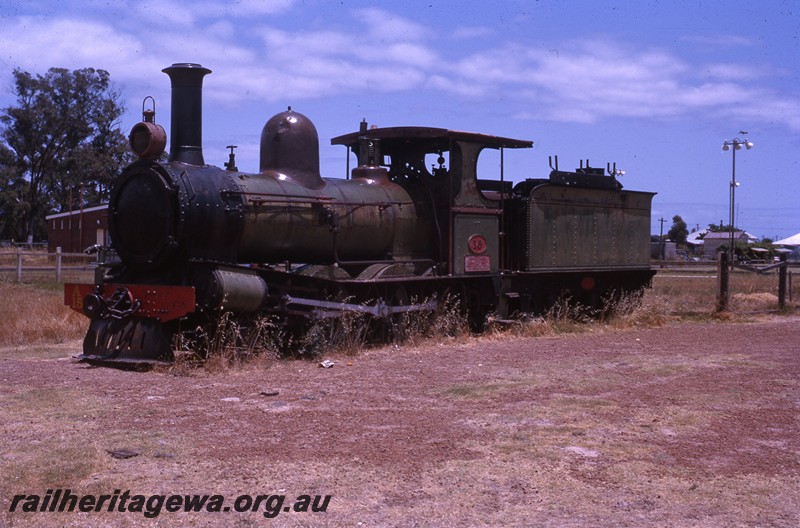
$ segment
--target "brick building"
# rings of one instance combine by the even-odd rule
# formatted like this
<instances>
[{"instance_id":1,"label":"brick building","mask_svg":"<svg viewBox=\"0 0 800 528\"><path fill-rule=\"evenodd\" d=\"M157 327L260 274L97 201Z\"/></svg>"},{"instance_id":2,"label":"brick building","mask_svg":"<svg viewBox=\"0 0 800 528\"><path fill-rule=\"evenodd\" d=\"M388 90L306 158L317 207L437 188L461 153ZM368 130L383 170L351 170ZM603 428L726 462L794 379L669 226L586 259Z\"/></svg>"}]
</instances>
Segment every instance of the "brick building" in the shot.
<instances>
[{"instance_id":1,"label":"brick building","mask_svg":"<svg viewBox=\"0 0 800 528\"><path fill-rule=\"evenodd\" d=\"M76 253L81 252L88 247L96 244L109 246L108 223L108 204L88 207L82 209L46 216L48 236L48 251L54 252L57 247L61 247L64 253Z\"/></svg>"}]
</instances>

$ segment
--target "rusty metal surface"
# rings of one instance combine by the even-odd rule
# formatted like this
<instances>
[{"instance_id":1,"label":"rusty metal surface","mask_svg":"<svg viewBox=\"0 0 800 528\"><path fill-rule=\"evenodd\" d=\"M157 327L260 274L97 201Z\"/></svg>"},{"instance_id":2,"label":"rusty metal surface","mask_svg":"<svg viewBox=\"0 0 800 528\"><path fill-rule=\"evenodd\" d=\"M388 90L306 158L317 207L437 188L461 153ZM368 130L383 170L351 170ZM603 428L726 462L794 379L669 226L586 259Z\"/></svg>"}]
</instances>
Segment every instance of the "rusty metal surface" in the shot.
<instances>
[{"instance_id":1,"label":"rusty metal surface","mask_svg":"<svg viewBox=\"0 0 800 528\"><path fill-rule=\"evenodd\" d=\"M270 173L254 176L243 176L239 183L245 202L243 227L239 241L239 258L244 261L261 262L281 262L285 260L308 263L328 263L353 260L404 258L429 253L430 219L420 208L423 204L412 198L404 188L396 184L361 178L350 180L324 179L322 187L317 190L309 190Z\"/></svg>"},{"instance_id":2,"label":"rusty metal surface","mask_svg":"<svg viewBox=\"0 0 800 528\"><path fill-rule=\"evenodd\" d=\"M126 169L112 191L109 220L113 245L126 262L141 268L153 268L168 264L181 256L228 262L275 263L279 262L328 263L354 260L411 258L431 255L433 222L430 202L426 203L423 190L416 191L389 181L382 172L374 177L362 177L351 180L323 179L320 188L312 189L281 173L270 170L259 174L238 173L210 166L189 167L181 163L154 163L140 162Z\"/></svg>"},{"instance_id":3,"label":"rusty metal surface","mask_svg":"<svg viewBox=\"0 0 800 528\"><path fill-rule=\"evenodd\" d=\"M268 120L262 131L260 146L260 172L273 172L295 181L299 185L311 189L318 189L324 185L320 174L319 163L319 141L316 129L311 120L302 114L294 111L290 107L287 111L277 114Z\"/></svg>"},{"instance_id":4,"label":"rusty metal surface","mask_svg":"<svg viewBox=\"0 0 800 528\"><path fill-rule=\"evenodd\" d=\"M134 125L129 135L129 145L134 153L143 158L150 159L154 159L160 156L164 151L166 144L166 132L161 126L152 122L143 121Z\"/></svg>"}]
</instances>

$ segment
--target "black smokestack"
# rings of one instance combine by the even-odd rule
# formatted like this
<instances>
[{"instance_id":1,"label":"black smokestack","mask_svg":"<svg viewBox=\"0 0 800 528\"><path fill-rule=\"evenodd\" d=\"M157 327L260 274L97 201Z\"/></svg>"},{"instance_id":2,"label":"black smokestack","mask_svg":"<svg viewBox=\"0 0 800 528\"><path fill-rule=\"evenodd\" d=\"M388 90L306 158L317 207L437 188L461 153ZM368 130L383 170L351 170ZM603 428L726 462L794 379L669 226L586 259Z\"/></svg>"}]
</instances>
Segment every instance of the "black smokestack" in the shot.
<instances>
[{"instance_id":1,"label":"black smokestack","mask_svg":"<svg viewBox=\"0 0 800 528\"><path fill-rule=\"evenodd\" d=\"M172 84L172 98L169 161L176 161L194 165L204 165L202 149L202 87L203 77L212 71L198 64L190 63L177 63L161 71L170 76Z\"/></svg>"}]
</instances>

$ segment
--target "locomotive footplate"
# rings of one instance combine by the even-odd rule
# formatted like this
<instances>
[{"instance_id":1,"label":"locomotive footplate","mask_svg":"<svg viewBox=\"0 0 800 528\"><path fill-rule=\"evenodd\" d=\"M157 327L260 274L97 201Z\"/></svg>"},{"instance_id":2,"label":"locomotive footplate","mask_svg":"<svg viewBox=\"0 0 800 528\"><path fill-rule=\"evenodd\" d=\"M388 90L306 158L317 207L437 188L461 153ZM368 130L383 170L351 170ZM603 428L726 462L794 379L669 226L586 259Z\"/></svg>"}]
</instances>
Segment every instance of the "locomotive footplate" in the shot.
<instances>
[{"instance_id":1,"label":"locomotive footplate","mask_svg":"<svg viewBox=\"0 0 800 528\"><path fill-rule=\"evenodd\" d=\"M195 294L194 287L167 285L116 284L109 283L101 286L86 284L65 284L65 304L90 318L90 325L83 344L83 354L77 357L80 361L115 366L129 366L173 363L174 357L171 345L173 334L173 325L164 323L176 320L195 310Z\"/></svg>"},{"instance_id":2,"label":"locomotive footplate","mask_svg":"<svg viewBox=\"0 0 800 528\"><path fill-rule=\"evenodd\" d=\"M64 302L66 306L93 319L102 319L108 317L118 319L134 314L138 317L155 319L165 322L181 318L195 310L195 289L190 286L139 284L125 284L107 283L99 287L92 284L66 283L64 289Z\"/></svg>"}]
</instances>

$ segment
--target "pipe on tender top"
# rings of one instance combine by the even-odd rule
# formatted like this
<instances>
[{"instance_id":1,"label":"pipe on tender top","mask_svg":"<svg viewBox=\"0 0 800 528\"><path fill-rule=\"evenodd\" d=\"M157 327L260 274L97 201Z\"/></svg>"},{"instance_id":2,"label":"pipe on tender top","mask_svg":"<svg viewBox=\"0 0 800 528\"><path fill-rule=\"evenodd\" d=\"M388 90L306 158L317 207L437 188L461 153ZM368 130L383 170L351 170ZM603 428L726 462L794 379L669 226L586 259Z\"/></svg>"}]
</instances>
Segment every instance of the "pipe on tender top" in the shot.
<instances>
[{"instance_id":1,"label":"pipe on tender top","mask_svg":"<svg viewBox=\"0 0 800 528\"><path fill-rule=\"evenodd\" d=\"M194 63L177 63L162 70L170 77L172 85L171 110L170 143L169 161L175 161L200 166L205 165L202 150L202 85L204 76L212 71Z\"/></svg>"}]
</instances>

